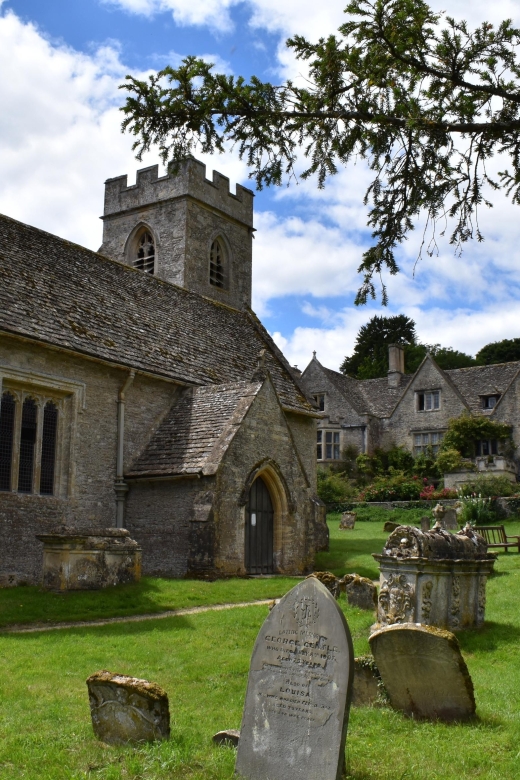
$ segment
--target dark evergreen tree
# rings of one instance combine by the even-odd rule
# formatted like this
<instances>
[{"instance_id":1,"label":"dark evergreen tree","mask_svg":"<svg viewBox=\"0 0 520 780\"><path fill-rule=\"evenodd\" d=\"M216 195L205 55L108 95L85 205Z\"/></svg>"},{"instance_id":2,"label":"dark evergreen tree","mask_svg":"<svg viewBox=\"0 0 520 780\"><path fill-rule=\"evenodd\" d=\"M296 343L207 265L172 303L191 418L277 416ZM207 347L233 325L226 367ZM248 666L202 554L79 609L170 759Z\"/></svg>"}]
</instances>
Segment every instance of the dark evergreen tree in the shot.
<instances>
[{"instance_id":1,"label":"dark evergreen tree","mask_svg":"<svg viewBox=\"0 0 520 780\"><path fill-rule=\"evenodd\" d=\"M505 339L501 341L491 343L484 346L476 355L476 362L481 365L493 364L520 360L520 337L513 339Z\"/></svg>"},{"instance_id":2,"label":"dark evergreen tree","mask_svg":"<svg viewBox=\"0 0 520 780\"><path fill-rule=\"evenodd\" d=\"M346 357L340 367L341 372L360 379L367 379L385 376L388 370L388 344L415 344L416 340L415 327L415 322L411 319L402 314L388 317L373 316L366 325L361 326L357 336L354 351L350 357Z\"/></svg>"},{"instance_id":3,"label":"dark evergreen tree","mask_svg":"<svg viewBox=\"0 0 520 780\"><path fill-rule=\"evenodd\" d=\"M473 30L464 22L433 12L424 0L351 0L346 8L347 20L338 33L313 43L298 35L286 42L297 58L308 63L308 78L300 84L289 81L277 86L254 77L248 82L242 78L213 72L213 66L193 56L187 57L179 68L168 67L144 81L128 76L122 87L128 91L123 128L134 135L137 158L157 144L163 160L177 162L197 148L206 153L222 152L230 142L246 160L258 187L281 183L285 176L294 177L296 160L300 153L310 161L302 178L316 174L319 186L341 166L365 158L374 176L365 196L374 243L364 254L359 270L364 278L356 300L359 304L375 296L374 276L398 273L395 251L422 214L432 231L425 244L428 253L436 252L436 237L444 232L446 218L450 224L450 240L457 251L469 238L483 239L478 224L478 208L487 205L494 189L502 189L520 205L520 60L517 53L520 31L507 19L496 27L486 22ZM487 162L499 153L512 166L490 179ZM387 294L382 284L383 303Z\"/></svg>"}]
</instances>

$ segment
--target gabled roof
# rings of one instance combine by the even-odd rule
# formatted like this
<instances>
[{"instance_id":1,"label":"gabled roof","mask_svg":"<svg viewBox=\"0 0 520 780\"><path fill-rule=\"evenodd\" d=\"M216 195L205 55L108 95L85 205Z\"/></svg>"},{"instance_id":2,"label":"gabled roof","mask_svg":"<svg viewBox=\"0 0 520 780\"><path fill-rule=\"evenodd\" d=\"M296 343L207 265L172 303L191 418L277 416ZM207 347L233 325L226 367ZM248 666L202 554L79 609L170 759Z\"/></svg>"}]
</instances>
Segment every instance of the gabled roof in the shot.
<instances>
[{"instance_id":1,"label":"gabled roof","mask_svg":"<svg viewBox=\"0 0 520 780\"><path fill-rule=\"evenodd\" d=\"M473 413L482 413L481 396L497 394L502 397L520 371L520 361L507 363L446 370L440 368L429 354L424 359L414 375L403 375L398 388L389 387L387 378L359 380L324 367L314 358L327 377L351 404L358 413L368 413L378 417L389 417L404 394L411 381L418 373L426 361L431 360L444 380L451 385L453 390Z\"/></svg>"},{"instance_id":2,"label":"gabled roof","mask_svg":"<svg viewBox=\"0 0 520 780\"><path fill-rule=\"evenodd\" d=\"M506 363L447 370L444 372L452 381L466 401L469 407L473 413L482 413L481 397L488 395L503 395L520 370L520 361Z\"/></svg>"},{"instance_id":3,"label":"gabled roof","mask_svg":"<svg viewBox=\"0 0 520 780\"><path fill-rule=\"evenodd\" d=\"M210 475L216 472L223 456L261 387L262 381L253 384L241 383L190 388L185 389L180 399L174 404L145 449L125 474L126 477L150 477L197 474Z\"/></svg>"},{"instance_id":4,"label":"gabled roof","mask_svg":"<svg viewBox=\"0 0 520 780\"><path fill-rule=\"evenodd\" d=\"M166 282L50 234L0 215L0 330L150 373L193 385L218 384L249 381L256 367L260 350L266 349L265 363L283 407L298 412L313 413L313 408L291 372L290 366L251 311L240 311Z\"/></svg>"},{"instance_id":5,"label":"gabled roof","mask_svg":"<svg viewBox=\"0 0 520 780\"><path fill-rule=\"evenodd\" d=\"M411 381L412 376L408 375L402 375L400 384L396 387L389 387L387 378L381 378L365 380L358 380L361 386L361 391L366 401L367 406L371 414L377 417L385 417L390 416L393 410Z\"/></svg>"}]
</instances>

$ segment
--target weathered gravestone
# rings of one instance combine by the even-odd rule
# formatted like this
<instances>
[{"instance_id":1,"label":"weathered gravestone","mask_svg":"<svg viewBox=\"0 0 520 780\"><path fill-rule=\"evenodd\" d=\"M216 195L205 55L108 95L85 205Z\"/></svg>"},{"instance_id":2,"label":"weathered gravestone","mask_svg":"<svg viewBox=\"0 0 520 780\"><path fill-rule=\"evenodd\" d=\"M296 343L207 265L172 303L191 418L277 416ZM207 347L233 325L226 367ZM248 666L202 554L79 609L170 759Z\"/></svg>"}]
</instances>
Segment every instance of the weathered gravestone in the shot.
<instances>
[{"instance_id":1,"label":"weathered gravestone","mask_svg":"<svg viewBox=\"0 0 520 780\"><path fill-rule=\"evenodd\" d=\"M236 774L248 780L335 780L341 777L344 767L344 751L354 671L352 642L345 618L331 594L316 578L308 578L291 590L273 609L262 626L253 649L236 763Z\"/></svg>"},{"instance_id":2,"label":"weathered gravestone","mask_svg":"<svg viewBox=\"0 0 520 780\"><path fill-rule=\"evenodd\" d=\"M456 510L453 508L446 508L444 518L444 527L448 530L459 530L459 525Z\"/></svg>"},{"instance_id":3,"label":"weathered gravestone","mask_svg":"<svg viewBox=\"0 0 520 780\"><path fill-rule=\"evenodd\" d=\"M354 574L347 574L339 581L341 589L345 591L346 597L349 605L368 610L374 610L377 606L377 588L370 579Z\"/></svg>"},{"instance_id":4,"label":"weathered gravestone","mask_svg":"<svg viewBox=\"0 0 520 780\"><path fill-rule=\"evenodd\" d=\"M352 704L353 707L358 707L379 705L384 696L380 673L376 666L372 656L362 656L354 659L354 674Z\"/></svg>"},{"instance_id":5,"label":"weathered gravestone","mask_svg":"<svg viewBox=\"0 0 520 780\"><path fill-rule=\"evenodd\" d=\"M104 670L95 673L87 679L87 683L93 728L96 737L102 741L111 744L122 744L130 742L147 742L170 738L170 719L167 693L159 686L142 679L116 674Z\"/></svg>"},{"instance_id":6,"label":"weathered gravestone","mask_svg":"<svg viewBox=\"0 0 520 780\"><path fill-rule=\"evenodd\" d=\"M374 632L369 639L374 658L392 707L416 718L448 721L466 721L475 715L475 701L472 681L455 636L450 632L435 627L412 623L393 625Z\"/></svg>"},{"instance_id":7,"label":"weathered gravestone","mask_svg":"<svg viewBox=\"0 0 520 780\"><path fill-rule=\"evenodd\" d=\"M352 512L343 512L339 524L339 528L343 530L350 530L354 529L357 515Z\"/></svg>"},{"instance_id":8,"label":"weathered gravestone","mask_svg":"<svg viewBox=\"0 0 520 780\"><path fill-rule=\"evenodd\" d=\"M421 530L424 532L429 531L431 523L430 522L430 518L427 516L423 516L421 519Z\"/></svg>"}]
</instances>

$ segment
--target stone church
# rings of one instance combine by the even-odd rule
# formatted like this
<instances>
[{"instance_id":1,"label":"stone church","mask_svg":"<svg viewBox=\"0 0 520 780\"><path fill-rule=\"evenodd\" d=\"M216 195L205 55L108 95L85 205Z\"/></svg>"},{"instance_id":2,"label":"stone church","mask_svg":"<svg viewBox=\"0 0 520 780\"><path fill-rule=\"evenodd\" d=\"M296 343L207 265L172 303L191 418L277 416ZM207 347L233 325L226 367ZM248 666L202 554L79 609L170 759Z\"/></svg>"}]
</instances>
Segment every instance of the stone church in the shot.
<instances>
[{"instance_id":1,"label":"stone church","mask_svg":"<svg viewBox=\"0 0 520 780\"><path fill-rule=\"evenodd\" d=\"M317 432L316 453L319 464L328 465L341 460L345 448L350 446L360 453L371 453L376 447L387 449L395 445L402 446L417 456L430 448L435 454L450 421L463 413L486 416L495 421L511 425L515 450L520 453L520 361L499 364L447 370L442 370L431 355L427 355L413 376L405 373L404 350L398 345L390 345L389 350L389 369L387 378L358 380L323 366L315 355L300 377L303 387L315 400L321 412ZM490 440L477 443L477 466L479 471L507 475L514 481L520 463L500 452L500 442ZM450 477L445 482L451 486ZM467 475L460 481L467 481Z\"/></svg>"},{"instance_id":2,"label":"stone church","mask_svg":"<svg viewBox=\"0 0 520 780\"><path fill-rule=\"evenodd\" d=\"M65 526L74 529L125 527L141 546L144 574L177 577L192 575L303 574L312 568L315 552L326 540L323 508L316 496L316 409L294 372L251 309L253 193L239 185L232 195L227 178L216 172L207 180L204 165L190 157L174 173L159 177L157 165L138 172L136 184L128 187L126 175L106 181L102 247L97 253L2 215L0 227L0 581L39 581L43 546L34 536Z\"/></svg>"}]
</instances>

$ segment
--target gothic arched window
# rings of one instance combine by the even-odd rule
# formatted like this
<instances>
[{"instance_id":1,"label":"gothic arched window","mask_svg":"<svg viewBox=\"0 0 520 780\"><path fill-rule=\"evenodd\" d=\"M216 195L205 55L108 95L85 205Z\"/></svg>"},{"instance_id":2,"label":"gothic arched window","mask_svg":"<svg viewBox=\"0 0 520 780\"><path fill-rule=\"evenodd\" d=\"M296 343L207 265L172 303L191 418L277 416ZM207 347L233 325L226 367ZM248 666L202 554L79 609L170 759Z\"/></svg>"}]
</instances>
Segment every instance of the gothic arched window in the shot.
<instances>
[{"instance_id":1,"label":"gothic arched window","mask_svg":"<svg viewBox=\"0 0 520 780\"><path fill-rule=\"evenodd\" d=\"M209 278L210 284L220 288L225 288L225 251L222 243L218 238L213 241L210 250L210 269Z\"/></svg>"},{"instance_id":2,"label":"gothic arched window","mask_svg":"<svg viewBox=\"0 0 520 780\"><path fill-rule=\"evenodd\" d=\"M33 489L33 484L37 422L37 418L38 408L36 402L31 398L26 398L23 404L22 411L20 442L20 453L18 483L18 492L31 493Z\"/></svg>"},{"instance_id":3,"label":"gothic arched window","mask_svg":"<svg viewBox=\"0 0 520 780\"><path fill-rule=\"evenodd\" d=\"M155 243L152 234L148 231L145 230L138 236L136 244L136 251L133 263L134 267L153 275L155 267Z\"/></svg>"},{"instance_id":4,"label":"gothic arched window","mask_svg":"<svg viewBox=\"0 0 520 780\"><path fill-rule=\"evenodd\" d=\"M11 491L11 470L14 434L15 408L15 400L12 394L8 392L4 392L1 399L0 410L0 491Z\"/></svg>"},{"instance_id":5,"label":"gothic arched window","mask_svg":"<svg viewBox=\"0 0 520 780\"><path fill-rule=\"evenodd\" d=\"M49 495L53 495L54 491L54 482L57 436L58 412L57 406L51 401L48 401L44 408L41 453L40 490L40 494Z\"/></svg>"}]
</instances>

